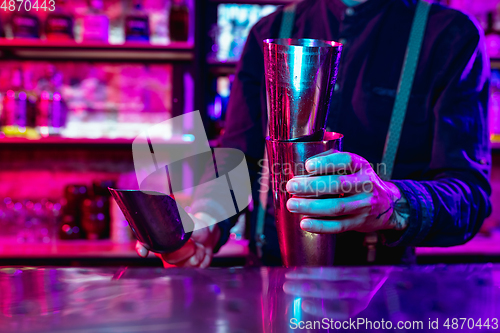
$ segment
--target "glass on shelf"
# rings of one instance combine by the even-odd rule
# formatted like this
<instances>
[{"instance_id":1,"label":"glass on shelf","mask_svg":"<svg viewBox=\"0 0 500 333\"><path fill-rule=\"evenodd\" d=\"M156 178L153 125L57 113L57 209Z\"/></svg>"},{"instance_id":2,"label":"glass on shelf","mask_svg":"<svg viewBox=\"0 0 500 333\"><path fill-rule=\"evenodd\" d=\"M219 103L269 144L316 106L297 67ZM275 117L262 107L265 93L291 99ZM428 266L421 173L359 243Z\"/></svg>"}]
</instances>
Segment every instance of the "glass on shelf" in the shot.
<instances>
[{"instance_id":1,"label":"glass on shelf","mask_svg":"<svg viewBox=\"0 0 500 333\"><path fill-rule=\"evenodd\" d=\"M59 220L58 229L59 238L64 240L83 239L83 232L81 224L82 208L83 201L88 198L88 187L82 184L72 184L65 187L63 205L60 218Z\"/></svg>"},{"instance_id":2,"label":"glass on shelf","mask_svg":"<svg viewBox=\"0 0 500 333\"><path fill-rule=\"evenodd\" d=\"M57 0L55 4L55 11L48 14L45 23L45 34L47 40L74 40L74 20L67 0Z\"/></svg>"},{"instance_id":3,"label":"glass on shelf","mask_svg":"<svg viewBox=\"0 0 500 333\"><path fill-rule=\"evenodd\" d=\"M173 0L170 8L169 23L169 33L171 41L187 41L189 33L189 9L184 0Z\"/></svg>"},{"instance_id":4,"label":"glass on shelf","mask_svg":"<svg viewBox=\"0 0 500 333\"><path fill-rule=\"evenodd\" d=\"M20 10L14 11L11 17L11 26L12 36L15 38L21 38L40 39L40 19L30 11L27 11L24 6L20 6Z\"/></svg>"},{"instance_id":5,"label":"glass on shelf","mask_svg":"<svg viewBox=\"0 0 500 333\"><path fill-rule=\"evenodd\" d=\"M35 200L37 199L29 200L31 199L18 200L7 197L0 201L0 227L2 231L0 235L0 239L5 242L11 242L20 244L29 243L51 243L56 239L57 227L57 220L60 214L61 204L58 200L43 199Z\"/></svg>"},{"instance_id":6,"label":"glass on shelf","mask_svg":"<svg viewBox=\"0 0 500 333\"><path fill-rule=\"evenodd\" d=\"M208 135L211 139L213 137L215 138L221 135L224 127L225 116L229 99L230 92L232 81L234 80L234 76L233 75L229 76L219 76L214 79L211 86L215 86L215 91L211 91L210 94L211 102L207 106L207 112L210 119L209 125L207 129Z\"/></svg>"},{"instance_id":7,"label":"glass on shelf","mask_svg":"<svg viewBox=\"0 0 500 333\"><path fill-rule=\"evenodd\" d=\"M149 17L145 11L143 5L142 0L134 0L133 7L130 14L125 18L125 40L128 41L149 42L150 36L150 32Z\"/></svg>"},{"instance_id":8,"label":"glass on shelf","mask_svg":"<svg viewBox=\"0 0 500 333\"><path fill-rule=\"evenodd\" d=\"M89 5L87 13L83 16L82 21L82 37L83 41L93 41L108 42L109 36L109 30L110 24L108 16L104 13L104 5L103 0L89 0Z\"/></svg>"},{"instance_id":9,"label":"glass on shelf","mask_svg":"<svg viewBox=\"0 0 500 333\"><path fill-rule=\"evenodd\" d=\"M490 94L489 105L489 124L490 134L492 138L496 138L500 133L500 70L494 68L491 72Z\"/></svg>"}]
</instances>

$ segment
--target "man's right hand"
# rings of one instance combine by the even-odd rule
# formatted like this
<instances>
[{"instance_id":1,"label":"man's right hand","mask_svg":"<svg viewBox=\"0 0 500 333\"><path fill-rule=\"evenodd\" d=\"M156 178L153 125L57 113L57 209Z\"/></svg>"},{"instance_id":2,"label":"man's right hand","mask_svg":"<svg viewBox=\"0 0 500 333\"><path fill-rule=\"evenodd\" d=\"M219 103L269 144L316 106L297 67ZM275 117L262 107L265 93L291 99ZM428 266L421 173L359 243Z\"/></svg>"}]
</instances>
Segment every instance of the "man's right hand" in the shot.
<instances>
[{"instance_id":1,"label":"man's right hand","mask_svg":"<svg viewBox=\"0 0 500 333\"><path fill-rule=\"evenodd\" d=\"M189 241L180 249L172 253L166 254L159 254L155 253L155 255L161 259L165 268L170 267L173 265L180 267L194 267L205 268L210 265L213 255L213 250L220 238L220 229L215 224L215 219L208 214L200 212L190 216L193 220L197 229L193 232ZM143 257L147 257L149 252L140 242L136 242L136 250L139 256Z\"/></svg>"}]
</instances>

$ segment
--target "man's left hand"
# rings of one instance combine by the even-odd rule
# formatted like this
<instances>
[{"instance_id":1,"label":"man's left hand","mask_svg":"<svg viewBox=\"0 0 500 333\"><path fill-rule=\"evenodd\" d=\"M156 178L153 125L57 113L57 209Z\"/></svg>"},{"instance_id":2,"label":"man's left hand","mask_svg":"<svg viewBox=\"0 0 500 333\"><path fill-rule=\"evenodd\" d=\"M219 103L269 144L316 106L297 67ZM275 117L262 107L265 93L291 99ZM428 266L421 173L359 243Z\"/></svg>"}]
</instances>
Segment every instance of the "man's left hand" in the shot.
<instances>
[{"instance_id":1,"label":"man's left hand","mask_svg":"<svg viewBox=\"0 0 500 333\"><path fill-rule=\"evenodd\" d=\"M306 176L297 176L287 182L286 190L294 196L286 202L289 212L307 215L302 220L300 225L303 230L314 233L339 233L348 231L371 232L379 230L403 230L407 227L409 211L408 205L397 186L390 182L381 180L367 160L355 154L343 152L329 151L310 158L306 163L306 170L311 174ZM385 171L383 164L379 166Z\"/></svg>"}]
</instances>

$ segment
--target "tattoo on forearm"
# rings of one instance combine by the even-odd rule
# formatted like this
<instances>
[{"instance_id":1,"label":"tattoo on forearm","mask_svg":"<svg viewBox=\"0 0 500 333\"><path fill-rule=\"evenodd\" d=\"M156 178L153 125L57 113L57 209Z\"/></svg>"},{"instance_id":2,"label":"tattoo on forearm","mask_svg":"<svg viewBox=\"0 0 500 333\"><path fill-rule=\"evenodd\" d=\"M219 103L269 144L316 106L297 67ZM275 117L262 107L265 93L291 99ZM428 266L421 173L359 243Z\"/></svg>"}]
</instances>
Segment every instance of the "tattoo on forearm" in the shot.
<instances>
[{"instance_id":1,"label":"tattoo on forearm","mask_svg":"<svg viewBox=\"0 0 500 333\"><path fill-rule=\"evenodd\" d=\"M377 219L378 219L390 211L390 210L394 208L394 203L391 202L391 207L390 207L385 211L379 214L376 218Z\"/></svg>"},{"instance_id":2,"label":"tattoo on forearm","mask_svg":"<svg viewBox=\"0 0 500 333\"><path fill-rule=\"evenodd\" d=\"M408 221L410 214L410 208L407 201L402 196L391 203L391 207L377 216L376 219L378 219L384 215L392 210L392 213L390 217L388 222L391 227L396 230L401 230L405 229L408 225Z\"/></svg>"}]
</instances>

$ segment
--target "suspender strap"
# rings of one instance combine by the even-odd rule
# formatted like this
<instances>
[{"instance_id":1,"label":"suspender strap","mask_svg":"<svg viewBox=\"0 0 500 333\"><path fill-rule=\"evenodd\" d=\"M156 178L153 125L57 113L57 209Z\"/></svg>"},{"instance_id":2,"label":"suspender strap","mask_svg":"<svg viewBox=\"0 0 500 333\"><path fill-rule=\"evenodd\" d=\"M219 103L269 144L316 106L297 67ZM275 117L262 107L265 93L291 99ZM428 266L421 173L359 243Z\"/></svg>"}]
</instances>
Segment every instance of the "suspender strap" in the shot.
<instances>
[{"instance_id":1,"label":"suspender strap","mask_svg":"<svg viewBox=\"0 0 500 333\"><path fill-rule=\"evenodd\" d=\"M296 4L294 3L287 6L283 9L283 15L280 28L279 37L280 38L291 38L292 34L292 31L294 23Z\"/></svg>"},{"instance_id":2,"label":"suspender strap","mask_svg":"<svg viewBox=\"0 0 500 333\"><path fill-rule=\"evenodd\" d=\"M382 160L382 162L385 167L385 173L379 175L383 180L387 181L391 179L404 121L411 92L425 32L429 12L431 4L423 0L419 0L416 10L412 25L411 30L399 83L385 144ZM368 249L367 262L374 262L376 258L376 245L378 242L378 233L366 233L365 240L365 245Z\"/></svg>"},{"instance_id":3,"label":"suspender strap","mask_svg":"<svg viewBox=\"0 0 500 333\"><path fill-rule=\"evenodd\" d=\"M426 25L431 4L425 1L421 0L418 3L409 38L403 67L399 83L385 144L382 162L386 169L384 174L379 175L384 180L391 180L396 156L399 144L407 108L412 87L423 41Z\"/></svg>"}]
</instances>

